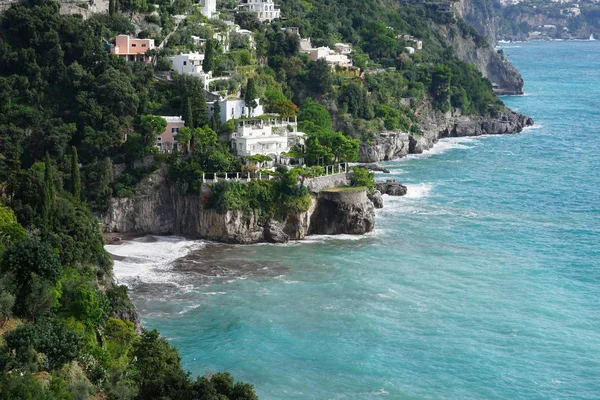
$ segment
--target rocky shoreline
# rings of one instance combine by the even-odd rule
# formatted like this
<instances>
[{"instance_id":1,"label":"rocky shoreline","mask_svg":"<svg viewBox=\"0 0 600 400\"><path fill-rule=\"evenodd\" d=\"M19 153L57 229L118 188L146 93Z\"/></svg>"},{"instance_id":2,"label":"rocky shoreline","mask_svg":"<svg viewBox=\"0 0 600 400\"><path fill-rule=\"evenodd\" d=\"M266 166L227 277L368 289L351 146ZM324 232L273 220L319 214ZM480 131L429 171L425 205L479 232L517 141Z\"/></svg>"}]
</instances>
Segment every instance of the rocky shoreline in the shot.
<instances>
[{"instance_id":1,"label":"rocky shoreline","mask_svg":"<svg viewBox=\"0 0 600 400\"><path fill-rule=\"evenodd\" d=\"M531 126L535 123L531 118L523 114L507 109L494 117L468 116L445 114L424 107L420 112L423 118L422 135L411 134L406 132L385 132L373 139L372 144L362 143L359 149L360 163L374 163L402 158L410 154L419 154L433 147L439 139L450 137L469 137L485 135L513 134L521 132L525 127Z\"/></svg>"}]
</instances>

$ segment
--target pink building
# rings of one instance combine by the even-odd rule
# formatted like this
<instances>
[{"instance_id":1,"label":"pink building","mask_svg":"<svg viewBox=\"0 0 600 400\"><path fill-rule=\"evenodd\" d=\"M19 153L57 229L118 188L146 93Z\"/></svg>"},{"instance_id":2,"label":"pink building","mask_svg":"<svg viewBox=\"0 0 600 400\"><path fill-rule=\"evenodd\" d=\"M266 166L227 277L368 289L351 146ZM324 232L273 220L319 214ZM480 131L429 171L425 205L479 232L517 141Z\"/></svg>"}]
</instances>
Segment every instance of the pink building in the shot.
<instances>
[{"instance_id":1,"label":"pink building","mask_svg":"<svg viewBox=\"0 0 600 400\"><path fill-rule=\"evenodd\" d=\"M142 39L132 38L127 35L118 35L116 38L116 44L111 46L110 51L111 53L123 58L128 61L142 61L148 63L152 62L152 57L144 55L146 52L155 48L154 39Z\"/></svg>"},{"instance_id":2,"label":"pink building","mask_svg":"<svg viewBox=\"0 0 600 400\"><path fill-rule=\"evenodd\" d=\"M155 145L161 153L170 153L174 150L179 150L176 137L180 128L186 126L181 116L162 116L167 122L167 126L164 132L156 138L156 142Z\"/></svg>"}]
</instances>

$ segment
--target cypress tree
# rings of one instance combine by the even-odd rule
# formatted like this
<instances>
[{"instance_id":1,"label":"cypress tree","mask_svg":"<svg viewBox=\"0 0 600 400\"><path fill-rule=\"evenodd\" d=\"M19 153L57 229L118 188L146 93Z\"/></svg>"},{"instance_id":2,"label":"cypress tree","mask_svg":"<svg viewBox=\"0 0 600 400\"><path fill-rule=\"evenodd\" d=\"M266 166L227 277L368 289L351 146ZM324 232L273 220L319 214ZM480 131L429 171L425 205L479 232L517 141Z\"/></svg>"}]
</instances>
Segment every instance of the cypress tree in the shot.
<instances>
[{"instance_id":1,"label":"cypress tree","mask_svg":"<svg viewBox=\"0 0 600 400\"><path fill-rule=\"evenodd\" d=\"M189 97L186 97L184 107L183 113L183 117L185 124L185 126L190 128L191 129L195 128L194 127L194 122L192 109L192 105Z\"/></svg>"},{"instance_id":2,"label":"cypress tree","mask_svg":"<svg viewBox=\"0 0 600 400\"><path fill-rule=\"evenodd\" d=\"M72 193L76 200L80 201L81 193L81 180L79 167L78 156L77 150L75 146L72 146L71 163L71 173L72 189Z\"/></svg>"},{"instance_id":3,"label":"cypress tree","mask_svg":"<svg viewBox=\"0 0 600 400\"><path fill-rule=\"evenodd\" d=\"M56 194L54 184L54 180L51 162L50 158L47 152L44 161L45 166L44 177L43 197L42 204L43 231L47 233L49 231L50 225L51 214L55 199Z\"/></svg>"},{"instance_id":4,"label":"cypress tree","mask_svg":"<svg viewBox=\"0 0 600 400\"><path fill-rule=\"evenodd\" d=\"M214 70L215 66L216 51L215 50L215 43L213 39L208 39L205 45L205 51L203 63L203 72L207 73Z\"/></svg>"},{"instance_id":5,"label":"cypress tree","mask_svg":"<svg viewBox=\"0 0 600 400\"><path fill-rule=\"evenodd\" d=\"M246 88L244 92L244 98L245 104L250 110L251 115L253 111L258 105L256 101L258 97L258 91L256 85L255 78L249 78L247 82Z\"/></svg>"},{"instance_id":6,"label":"cypress tree","mask_svg":"<svg viewBox=\"0 0 600 400\"><path fill-rule=\"evenodd\" d=\"M221 112L220 103L217 99L214 103L213 108L213 114L210 120L210 126L214 131L218 132L219 129L221 124L220 117Z\"/></svg>"},{"instance_id":7,"label":"cypress tree","mask_svg":"<svg viewBox=\"0 0 600 400\"><path fill-rule=\"evenodd\" d=\"M194 99L194 104L195 106L193 110L194 112L194 119L197 127L202 127L210 123L207 102L206 95L203 88L196 93L195 92Z\"/></svg>"}]
</instances>

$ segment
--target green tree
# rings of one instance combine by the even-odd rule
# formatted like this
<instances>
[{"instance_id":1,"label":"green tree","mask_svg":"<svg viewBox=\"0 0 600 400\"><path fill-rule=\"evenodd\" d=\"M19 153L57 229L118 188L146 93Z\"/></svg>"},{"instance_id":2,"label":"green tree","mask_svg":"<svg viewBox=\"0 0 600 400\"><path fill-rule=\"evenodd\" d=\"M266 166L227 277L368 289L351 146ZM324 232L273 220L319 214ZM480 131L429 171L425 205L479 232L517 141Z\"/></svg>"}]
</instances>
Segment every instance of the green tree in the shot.
<instances>
[{"instance_id":1,"label":"green tree","mask_svg":"<svg viewBox=\"0 0 600 400\"><path fill-rule=\"evenodd\" d=\"M315 94L319 95L323 95L331 91L332 79L331 68L324 59L319 59L319 60L311 62L309 66L309 70L307 76L307 83L309 87Z\"/></svg>"},{"instance_id":2,"label":"green tree","mask_svg":"<svg viewBox=\"0 0 600 400\"><path fill-rule=\"evenodd\" d=\"M374 192L374 178L375 174L362 167L353 167L350 181L352 186L356 186L359 187L363 186L369 189L370 193Z\"/></svg>"},{"instance_id":3,"label":"green tree","mask_svg":"<svg viewBox=\"0 0 600 400\"><path fill-rule=\"evenodd\" d=\"M25 229L19 224L13 210L7 207L0 205L0 256L4 250L16 242L25 239L26 235Z\"/></svg>"},{"instance_id":4,"label":"green tree","mask_svg":"<svg viewBox=\"0 0 600 400\"><path fill-rule=\"evenodd\" d=\"M217 132L219 131L221 124L221 111L220 102L217 100L218 101L214 101L213 107L213 111L212 115L210 119L210 128Z\"/></svg>"},{"instance_id":5,"label":"green tree","mask_svg":"<svg viewBox=\"0 0 600 400\"><path fill-rule=\"evenodd\" d=\"M325 107L315 102L311 98L307 98L298 115L299 130L307 133L314 132L320 129L330 129L332 124L331 117Z\"/></svg>"},{"instance_id":6,"label":"green tree","mask_svg":"<svg viewBox=\"0 0 600 400\"><path fill-rule=\"evenodd\" d=\"M207 73L214 70L216 65L217 52L216 50L218 43L213 39L208 39L205 44L205 51L203 63L203 72Z\"/></svg>"},{"instance_id":7,"label":"green tree","mask_svg":"<svg viewBox=\"0 0 600 400\"><path fill-rule=\"evenodd\" d=\"M47 358L49 370L58 369L67 363L73 360L79 355L82 343L80 338L75 332L68 328L60 322L45 319L39 321L34 324L27 324L21 325L16 329L6 334L5 338L8 348L15 352L15 359L18 363L23 364L28 362L30 351L33 350L39 353L43 353Z\"/></svg>"},{"instance_id":8,"label":"green tree","mask_svg":"<svg viewBox=\"0 0 600 400\"><path fill-rule=\"evenodd\" d=\"M136 370L135 379L139 388L138 398L151 400L156 399L175 398L179 398L190 389L190 385L189 378L180 365L180 357L177 349L170 346L166 339L160 337L158 331L154 330L152 331L144 331L142 335L133 347L134 365Z\"/></svg>"},{"instance_id":9,"label":"green tree","mask_svg":"<svg viewBox=\"0 0 600 400\"><path fill-rule=\"evenodd\" d=\"M142 133L144 140L144 144L149 147L155 146L156 137L164 132L167 126L167 121L163 118L159 116L147 114L140 117L140 125Z\"/></svg>"},{"instance_id":10,"label":"green tree","mask_svg":"<svg viewBox=\"0 0 600 400\"><path fill-rule=\"evenodd\" d=\"M5 251L2 258L1 268L2 273L10 274L14 277L16 298L16 304L15 311L20 315L27 315L26 300L33 292L34 280L37 287L41 286L41 281L47 282L49 287L53 286L58 280L60 265L59 260L50 246L34 238L28 238L17 243ZM34 275L40 279L33 279Z\"/></svg>"},{"instance_id":11,"label":"green tree","mask_svg":"<svg viewBox=\"0 0 600 400\"><path fill-rule=\"evenodd\" d=\"M72 145L71 158L71 175L72 193L75 199L78 201L81 199L81 179L79 165L79 161L76 147Z\"/></svg>"},{"instance_id":12,"label":"green tree","mask_svg":"<svg viewBox=\"0 0 600 400\"><path fill-rule=\"evenodd\" d=\"M52 210L55 200L56 196L56 192L54 184L54 178L52 165L48 153L46 155L44 162L45 167L44 172L44 187L42 207L42 212L43 228L46 232L50 229Z\"/></svg>"},{"instance_id":13,"label":"green tree","mask_svg":"<svg viewBox=\"0 0 600 400\"><path fill-rule=\"evenodd\" d=\"M183 126L185 127L180 128L178 133L176 137L178 143L181 147L181 151L185 153L189 153L190 145L190 143L192 139L192 129L187 126Z\"/></svg>"}]
</instances>

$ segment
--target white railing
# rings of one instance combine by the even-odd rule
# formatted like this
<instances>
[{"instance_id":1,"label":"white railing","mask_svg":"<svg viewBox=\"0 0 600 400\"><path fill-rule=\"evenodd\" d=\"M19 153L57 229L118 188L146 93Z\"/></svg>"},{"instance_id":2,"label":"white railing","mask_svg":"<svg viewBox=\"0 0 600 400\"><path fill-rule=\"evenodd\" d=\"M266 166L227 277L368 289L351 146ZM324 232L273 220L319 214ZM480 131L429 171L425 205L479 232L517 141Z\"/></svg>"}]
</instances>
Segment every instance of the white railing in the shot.
<instances>
[{"instance_id":1,"label":"white railing","mask_svg":"<svg viewBox=\"0 0 600 400\"><path fill-rule=\"evenodd\" d=\"M274 175L261 172L262 171L254 172L244 172L229 172L207 173L202 174L201 183L215 183L220 181L249 182L253 180L265 180L269 181L277 178ZM320 175L313 178L306 178L308 179L312 179L321 177L334 175L347 174L348 170L348 163L341 163L325 166L324 165L325 170L323 175Z\"/></svg>"}]
</instances>

